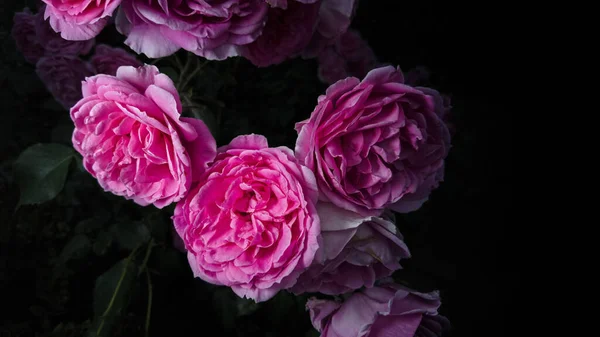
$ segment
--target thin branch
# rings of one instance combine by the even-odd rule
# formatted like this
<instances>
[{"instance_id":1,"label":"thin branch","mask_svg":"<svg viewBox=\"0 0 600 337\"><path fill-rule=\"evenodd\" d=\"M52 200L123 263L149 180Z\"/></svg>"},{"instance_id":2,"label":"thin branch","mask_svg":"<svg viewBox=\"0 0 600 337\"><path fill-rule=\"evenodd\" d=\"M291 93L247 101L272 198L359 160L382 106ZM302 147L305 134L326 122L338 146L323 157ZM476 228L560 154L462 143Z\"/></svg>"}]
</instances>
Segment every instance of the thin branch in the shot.
<instances>
[{"instance_id":1,"label":"thin branch","mask_svg":"<svg viewBox=\"0 0 600 337\"><path fill-rule=\"evenodd\" d=\"M151 315L152 308L153 292L152 284L150 274L148 270L146 269L147 282L148 290L148 302L146 315L145 328L145 337L149 337L149 331Z\"/></svg>"}]
</instances>

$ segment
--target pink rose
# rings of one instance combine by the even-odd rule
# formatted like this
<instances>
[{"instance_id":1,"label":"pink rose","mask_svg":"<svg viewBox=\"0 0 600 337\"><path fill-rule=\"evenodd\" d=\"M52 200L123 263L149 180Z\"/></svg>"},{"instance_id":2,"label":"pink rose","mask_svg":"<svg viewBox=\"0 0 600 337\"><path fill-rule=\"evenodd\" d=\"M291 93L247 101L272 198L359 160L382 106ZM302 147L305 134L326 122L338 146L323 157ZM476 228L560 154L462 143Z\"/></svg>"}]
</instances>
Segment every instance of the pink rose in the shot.
<instances>
[{"instance_id":1,"label":"pink rose","mask_svg":"<svg viewBox=\"0 0 600 337\"><path fill-rule=\"evenodd\" d=\"M364 287L371 288L377 280L390 276L395 271L401 268L398 260L410 257L409 251L395 225L393 221L393 216L391 212L379 217L365 217L358 214L344 210L330 203L319 202L317 206L321 227L322 243L317 253L317 258L321 263L315 261L308 270L301 275L297 282L291 290L296 294L307 292L319 292L330 295L338 295Z\"/></svg>"},{"instance_id":2,"label":"pink rose","mask_svg":"<svg viewBox=\"0 0 600 337\"><path fill-rule=\"evenodd\" d=\"M436 312L441 304L439 292L425 293L419 293L396 284L389 283L384 285L362 290L353 294L342 303L330 300L309 299L307 305L313 326L321 333L321 337L385 337L389 336L400 337L440 337L442 333L450 328L449 320Z\"/></svg>"},{"instance_id":3,"label":"pink rose","mask_svg":"<svg viewBox=\"0 0 600 337\"><path fill-rule=\"evenodd\" d=\"M333 203L342 208L365 215L378 215L385 207L400 212L409 212L419 207L428 197L419 194L424 190L428 192L431 188L430 182L438 176L450 147L450 137L448 129L436 112L435 98L418 89L403 84L403 76L400 70L390 66L372 69L362 81L352 77L338 82L328 88L325 95L319 97L318 104L309 119L296 124L298 135L296 150L297 157L316 174L321 200ZM409 201L410 205L403 205L403 200L413 194L420 199Z\"/></svg>"},{"instance_id":4,"label":"pink rose","mask_svg":"<svg viewBox=\"0 0 600 337\"><path fill-rule=\"evenodd\" d=\"M72 0L68 1L62 0L42 0L47 5L45 10L44 19L49 19L51 27L57 32L60 32L63 39L77 41L90 39L98 35L108 22L108 19L121 2L121 0Z\"/></svg>"},{"instance_id":5,"label":"pink rose","mask_svg":"<svg viewBox=\"0 0 600 337\"><path fill-rule=\"evenodd\" d=\"M116 20L118 31L127 36L125 43L138 53L143 53L152 58L167 56L182 48L209 59L221 60L233 56L239 55L239 46L253 42L261 33L265 23L268 6L263 0L218 0L209 2L202 0L181 0L173 2L158 0L130 0L123 3Z\"/></svg>"},{"instance_id":6,"label":"pink rose","mask_svg":"<svg viewBox=\"0 0 600 337\"><path fill-rule=\"evenodd\" d=\"M68 110L82 98L81 83L87 76L94 75L91 66L87 63L75 56L47 56L41 58L36 65L36 72L38 76L56 100Z\"/></svg>"},{"instance_id":7,"label":"pink rose","mask_svg":"<svg viewBox=\"0 0 600 337\"><path fill-rule=\"evenodd\" d=\"M102 44L96 46L94 54L91 58L90 61L96 72L98 74L116 75L117 69L121 66L131 66L138 67L144 65L139 61L137 60L135 56L120 48L115 48Z\"/></svg>"},{"instance_id":8,"label":"pink rose","mask_svg":"<svg viewBox=\"0 0 600 337\"><path fill-rule=\"evenodd\" d=\"M374 53L367 43L362 38L358 32L353 30L347 30L339 39L319 53L318 58L318 76L321 81L328 84L332 84L344 78L352 76L358 78L362 78L371 70L377 66L377 60Z\"/></svg>"},{"instance_id":9,"label":"pink rose","mask_svg":"<svg viewBox=\"0 0 600 337\"><path fill-rule=\"evenodd\" d=\"M245 135L234 138L230 144L219 149L216 159L201 179L202 183L193 189L186 198L177 204L173 218L176 229L186 246L189 262L195 276L213 284L229 286L241 297L251 298L258 302L269 300L280 290L292 286L300 273L311 264L318 248L319 220L315 207L318 192L312 172L297 162L291 150L285 147L269 148L265 137L257 135Z\"/></svg>"},{"instance_id":10,"label":"pink rose","mask_svg":"<svg viewBox=\"0 0 600 337\"><path fill-rule=\"evenodd\" d=\"M14 22L12 27L11 34L15 42L17 49L24 57L27 62L34 64L44 55L44 49L37 38L35 29L36 19L36 15L32 14L30 10L27 8L22 12L17 12L14 16Z\"/></svg>"},{"instance_id":11,"label":"pink rose","mask_svg":"<svg viewBox=\"0 0 600 337\"><path fill-rule=\"evenodd\" d=\"M322 5L320 6L318 23L316 30L308 46L303 52L303 58L309 58L317 57L324 48L333 43L348 30L358 7L358 0L323 0Z\"/></svg>"},{"instance_id":12,"label":"pink rose","mask_svg":"<svg viewBox=\"0 0 600 337\"><path fill-rule=\"evenodd\" d=\"M320 2L316 2L312 4L303 4L295 1L290 3L287 9L273 8L269 8L267 23L263 30L262 35L258 37L255 41L247 45L241 47L242 56L248 59L256 66L263 67L280 63L289 58L295 57L304 49L311 39L317 19Z\"/></svg>"},{"instance_id":13,"label":"pink rose","mask_svg":"<svg viewBox=\"0 0 600 337\"><path fill-rule=\"evenodd\" d=\"M172 81L153 66L148 65L137 68L122 65L115 76L101 74L88 78L82 83L83 98L71 110L71 117L76 126L72 138L74 147L82 156L85 169L94 176L105 190L132 200L142 206L153 204L160 209L183 198L190 189L192 181L196 181L216 155L216 144L206 125L200 120L180 117L182 107L179 96Z\"/></svg>"}]
</instances>

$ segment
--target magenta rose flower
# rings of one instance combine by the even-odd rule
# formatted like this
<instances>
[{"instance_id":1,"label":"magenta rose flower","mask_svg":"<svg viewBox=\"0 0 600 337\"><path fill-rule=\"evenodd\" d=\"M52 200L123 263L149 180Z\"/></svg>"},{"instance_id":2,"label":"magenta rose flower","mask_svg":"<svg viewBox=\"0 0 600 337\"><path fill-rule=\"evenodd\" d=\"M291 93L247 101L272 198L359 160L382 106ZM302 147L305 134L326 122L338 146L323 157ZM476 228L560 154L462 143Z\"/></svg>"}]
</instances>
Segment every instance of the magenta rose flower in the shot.
<instances>
[{"instance_id":1,"label":"magenta rose flower","mask_svg":"<svg viewBox=\"0 0 600 337\"><path fill-rule=\"evenodd\" d=\"M49 19L50 24L54 31L59 32L64 39L77 41L82 40L88 40L98 35L108 22L108 19L119 5L122 0L71 0L67 1L63 0L42 0L47 5L45 10L44 19Z\"/></svg>"},{"instance_id":2,"label":"magenta rose flower","mask_svg":"<svg viewBox=\"0 0 600 337\"><path fill-rule=\"evenodd\" d=\"M121 66L115 76L101 74L87 78L82 85L83 97L71 110L71 117L75 124L75 128L72 139L74 148L82 155L85 169L94 177L105 190L132 200L142 206L152 204L160 209L183 198L188 192L192 182L199 178L216 154L216 143L205 124L201 120L180 117L182 107L179 96L172 81L155 67L147 65L141 67Z\"/></svg>"},{"instance_id":3,"label":"magenta rose flower","mask_svg":"<svg viewBox=\"0 0 600 337\"><path fill-rule=\"evenodd\" d=\"M239 55L238 47L252 42L260 35L266 20L268 5L262 0L219 0L215 1L193 0L182 0L171 2L156 0L128 0L123 3L116 20L118 30L127 37L125 43L138 53L143 53L152 58L167 56L182 48L205 58L220 60L233 56Z\"/></svg>"},{"instance_id":4,"label":"magenta rose flower","mask_svg":"<svg viewBox=\"0 0 600 337\"><path fill-rule=\"evenodd\" d=\"M75 56L47 56L41 58L36 65L36 72L38 76L45 85L48 90L59 103L68 110L82 98L81 83L87 76L93 75L92 67L86 62Z\"/></svg>"},{"instance_id":5,"label":"magenta rose flower","mask_svg":"<svg viewBox=\"0 0 600 337\"><path fill-rule=\"evenodd\" d=\"M229 145L220 148L214 162L202 177L201 182L177 206L173 217L175 228L183 240L188 251L188 260L195 276L213 284L229 286L240 297L253 298L256 302L267 301L280 290L292 286L300 273L311 264L318 248L318 239L320 230L319 221L315 206L318 192L313 173L296 161L291 150L285 147L269 148L265 137L257 135L245 135L234 138Z\"/></svg>"},{"instance_id":6,"label":"magenta rose flower","mask_svg":"<svg viewBox=\"0 0 600 337\"><path fill-rule=\"evenodd\" d=\"M96 72L98 74L116 75L117 69L121 66L131 66L138 67L144 65L139 61L137 60L135 56L120 48L117 48L102 44L96 45L95 51L90 61Z\"/></svg>"},{"instance_id":7,"label":"magenta rose flower","mask_svg":"<svg viewBox=\"0 0 600 337\"><path fill-rule=\"evenodd\" d=\"M253 42L241 47L241 54L255 65L261 67L278 64L289 58L299 55L309 42L312 36L317 21L320 2L316 2L311 4L304 4L294 1L285 7L288 9L272 8L269 9L267 22L261 35Z\"/></svg>"},{"instance_id":8,"label":"magenta rose flower","mask_svg":"<svg viewBox=\"0 0 600 337\"><path fill-rule=\"evenodd\" d=\"M321 224L322 243L317 253L317 259L322 262L315 261L308 270L301 275L291 291L298 295L305 292L319 292L330 295L336 295L341 294L365 287L372 288L376 281L389 276L395 271L401 268L398 260L410 257L410 253L393 221L393 215L390 211L379 217L365 217L358 214L344 210L330 203L321 202L316 205Z\"/></svg>"},{"instance_id":9,"label":"magenta rose flower","mask_svg":"<svg viewBox=\"0 0 600 337\"><path fill-rule=\"evenodd\" d=\"M332 84L340 80L350 76L359 78L363 78L368 72L377 66L377 60L373 51L367 43L360 35L357 31L349 30L339 37L340 38L320 52L318 56L318 76L321 81L328 84Z\"/></svg>"},{"instance_id":10,"label":"magenta rose flower","mask_svg":"<svg viewBox=\"0 0 600 337\"><path fill-rule=\"evenodd\" d=\"M319 10L319 16L316 30L307 48L302 53L304 58L310 58L317 57L320 52L326 47L332 44L348 30L358 7L358 0L323 0Z\"/></svg>"},{"instance_id":11,"label":"magenta rose flower","mask_svg":"<svg viewBox=\"0 0 600 337\"><path fill-rule=\"evenodd\" d=\"M418 89L403 84L403 75L399 69L390 66L373 69L362 81L352 77L338 82L328 88L325 95L319 97L318 104L308 120L295 124L299 134L296 145L296 156L316 174L321 200L333 203L342 208L365 215L378 215L385 207L400 212L416 210L428 198L420 193L429 192L434 185L430 185L440 174L450 147L450 135L447 127L438 114L440 110L433 97ZM411 194L419 200L408 199ZM408 204L402 204L405 197Z\"/></svg>"},{"instance_id":12,"label":"magenta rose flower","mask_svg":"<svg viewBox=\"0 0 600 337\"><path fill-rule=\"evenodd\" d=\"M321 337L359 337L363 336L374 337L439 337L450 328L449 320L438 313L441 302L438 292L420 293L396 284L389 283L384 285L362 290L353 294L342 303L330 300L310 299L307 304L313 326L321 333Z\"/></svg>"},{"instance_id":13,"label":"magenta rose flower","mask_svg":"<svg viewBox=\"0 0 600 337\"><path fill-rule=\"evenodd\" d=\"M44 55L44 49L37 37L35 27L36 25L37 15L32 14L28 8L25 8L23 12L19 12L15 13L13 21L14 21L11 32L11 34L15 42L17 49L24 57L27 62L34 64Z\"/></svg>"}]
</instances>

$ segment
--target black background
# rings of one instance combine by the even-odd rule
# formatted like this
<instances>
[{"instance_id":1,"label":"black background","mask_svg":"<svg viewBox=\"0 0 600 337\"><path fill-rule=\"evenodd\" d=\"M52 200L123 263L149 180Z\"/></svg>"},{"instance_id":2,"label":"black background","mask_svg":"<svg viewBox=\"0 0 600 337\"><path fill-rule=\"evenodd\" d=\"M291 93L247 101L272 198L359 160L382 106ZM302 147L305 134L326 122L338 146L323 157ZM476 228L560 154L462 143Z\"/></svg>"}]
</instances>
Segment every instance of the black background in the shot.
<instances>
[{"instance_id":1,"label":"black background","mask_svg":"<svg viewBox=\"0 0 600 337\"><path fill-rule=\"evenodd\" d=\"M397 65L406 70L418 65L424 65L431 71L433 86L442 92L452 94L453 120L457 128L447 166L446 182L432 197L429 206L433 219L423 237L430 247L423 250L432 252L440 264L432 268L439 272L435 282L442 290L443 310L451 319L455 329L452 336L508 336L506 323L512 319L505 312L519 278L513 267L514 245L508 241L508 229L513 228L508 217L512 212L512 113L508 93L515 77L512 65L508 63L510 49L506 48L506 17L494 7L453 2L421 1L362 1L353 25L360 31L382 61Z\"/></svg>"}]
</instances>

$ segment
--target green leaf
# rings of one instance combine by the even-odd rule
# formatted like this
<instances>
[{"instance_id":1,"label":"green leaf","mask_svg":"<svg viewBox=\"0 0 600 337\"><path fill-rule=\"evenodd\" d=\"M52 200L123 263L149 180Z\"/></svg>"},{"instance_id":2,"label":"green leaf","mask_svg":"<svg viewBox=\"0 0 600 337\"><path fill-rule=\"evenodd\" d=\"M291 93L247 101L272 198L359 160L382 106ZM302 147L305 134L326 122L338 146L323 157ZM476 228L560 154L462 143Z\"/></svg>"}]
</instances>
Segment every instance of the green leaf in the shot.
<instances>
[{"instance_id":1,"label":"green leaf","mask_svg":"<svg viewBox=\"0 0 600 337\"><path fill-rule=\"evenodd\" d=\"M218 139L218 134L219 128L218 123L214 114L206 105L196 104L189 107L190 113L194 118L202 120L206 125L215 139Z\"/></svg>"},{"instance_id":2,"label":"green leaf","mask_svg":"<svg viewBox=\"0 0 600 337\"><path fill-rule=\"evenodd\" d=\"M224 287L218 287L213 293L213 306L219 314L223 328L229 333L231 333L235 326L236 317L238 316L237 311L236 295L232 291L230 288Z\"/></svg>"},{"instance_id":3,"label":"green leaf","mask_svg":"<svg viewBox=\"0 0 600 337\"><path fill-rule=\"evenodd\" d=\"M185 254L182 253L172 248L165 248L163 249L155 249L156 255L155 265L160 274L165 276L174 278L181 275L184 272L192 273L189 270L189 265L184 262Z\"/></svg>"},{"instance_id":4,"label":"green leaf","mask_svg":"<svg viewBox=\"0 0 600 337\"><path fill-rule=\"evenodd\" d=\"M112 230L119 244L122 248L131 250L135 248L144 243L148 242L150 238L150 233L147 227L143 223L137 222L131 222L129 223L119 223L112 226Z\"/></svg>"},{"instance_id":5,"label":"green leaf","mask_svg":"<svg viewBox=\"0 0 600 337\"><path fill-rule=\"evenodd\" d=\"M95 240L93 246L93 250L95 254L99 256L102 255L106 254L106 253L111 246L111 245L113 241L113 235L111 232L107 231L103 231L98 234L98 235Z\"/></svg>"},{"instance_id":6,"label":"green leaf","mask_svg":"<svg viewBox=\"0 0 600 337\"><path fill-rule=\"evenodd\" d=\"M37 204L48 201L56 197L63 188L74 153L73 148L58 144L36 144L24 150L15 162L13 167L17 181L20 187L20 199L17 206L28 204Z\"/></svg>"},{"instance_id":7,"label":"green leaf","mask_svg":"<svg viewBox=\"0 0 600 337\"><path fill-rule=\"evenodd\" d=\"M176 84L179 78L179 74L178 71L171 67L161 67L160 70L163 74L165 74Z\"/></svg>"},{"instance_id":8,"label":"green leaf","mask_svg":"<svg viewBox=\"0 0 600 337\"><path fill-rule=\"evenodd\" d=\"M167 238L169 229L169 224L164 220L162 212L154 212L145 217L144 221L152 236L157 242L165 242Z\"/></svg>"},{"instance_id":9,"label":"green leaf","mask_svg":"<svg viewBox=\"0 0 600 337\"><path fill-rule=\"evenodd\" d=\"M137 266L133 263L132 259L129 257L120 261L106 272L97 278L94 291L94 320L87 336L110 336L112 326L127 307L128 295L135 281L137 273Z\"/></svg>"},{"instance_id":10,"label":"green leaf","mask_svg":"<svg viewBox=\"0 0 600 337\"><path fill-rule=\"evenodd\" d=\"M103 227L103 226L108 220L110 216L107 212L102 212L101 214L91 218L85 219L79 222L74 228L74 232L78 234L87 234L95 232Z\"/></svg>"},{"instance_id":11,"label":"green leaf","mask_svg":"<svg viewBox=\"0 0 600 337\"><path fill-rule=\"evenodd\" d=\"M75 259L80 259L86 256L90 252L92 245L90 239L86 235L82 234L77 234L66 244L61 253L58 260L62 263L65 263L70 260Z\"/></svg>"}]
</instances>

